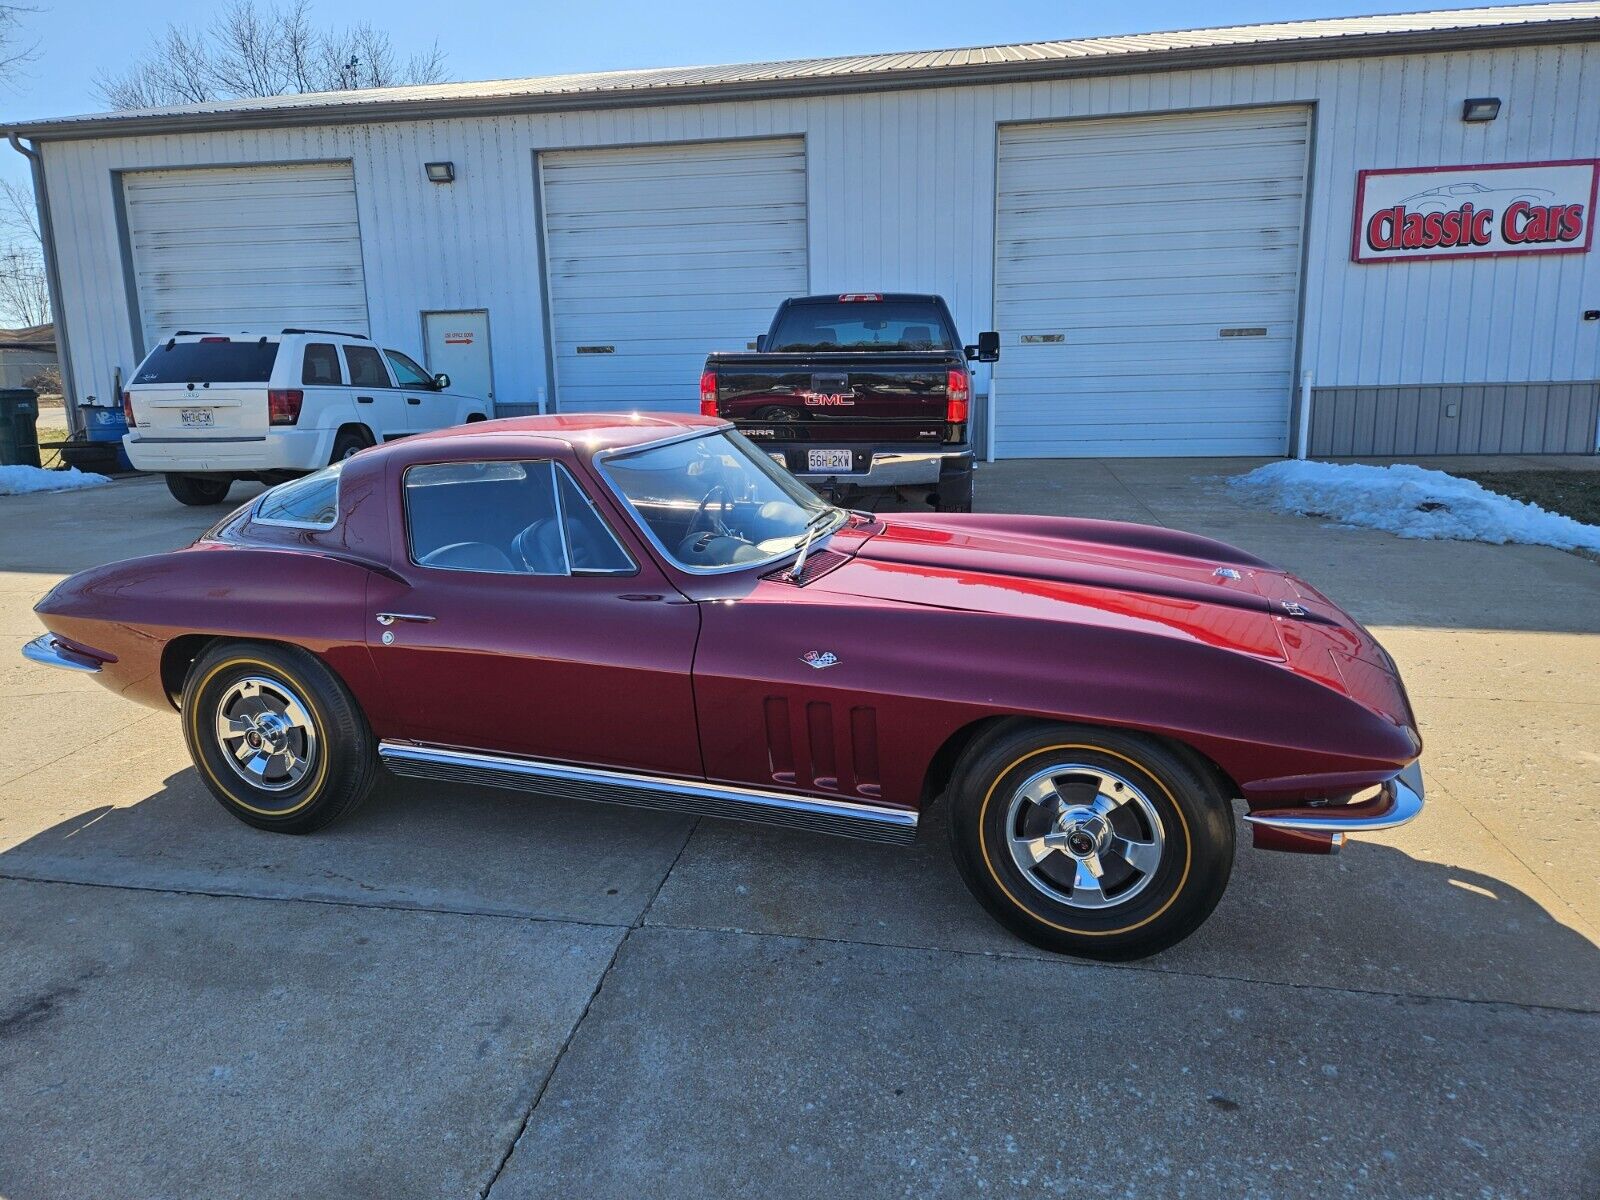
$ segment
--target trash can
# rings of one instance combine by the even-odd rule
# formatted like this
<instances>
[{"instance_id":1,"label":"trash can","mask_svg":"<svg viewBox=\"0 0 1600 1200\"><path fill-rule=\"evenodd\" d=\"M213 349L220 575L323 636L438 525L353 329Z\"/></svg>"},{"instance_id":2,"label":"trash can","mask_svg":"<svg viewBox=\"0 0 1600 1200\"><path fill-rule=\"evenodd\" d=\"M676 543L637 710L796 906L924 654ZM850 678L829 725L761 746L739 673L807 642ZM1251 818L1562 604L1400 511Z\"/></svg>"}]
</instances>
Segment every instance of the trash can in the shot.
<instances>
[{"instance_id":1,"label":"trash can","mask_svg":"<svg viewBox=\"0 0 1600 1200\"><path fill-rule=\"evenodd\" d=\"M110 443L114 445L117 463L116 469L128 471L133 469L121 441L128 431L125 415L121 407L85 406L79 410L84 419L88 441L100 443Z\"/></svg>"},{"instance_id":2,"label":"trash can","mask_svg":"<svg viewBox=\"0 0 1600 1200\"><path fill-rule=\"evenodd\" d=\"M24 465L39 467L41 463L37 436L38 405L36 392L26 389L0 389L0 465Z\"/></svg>"}]
</instances>

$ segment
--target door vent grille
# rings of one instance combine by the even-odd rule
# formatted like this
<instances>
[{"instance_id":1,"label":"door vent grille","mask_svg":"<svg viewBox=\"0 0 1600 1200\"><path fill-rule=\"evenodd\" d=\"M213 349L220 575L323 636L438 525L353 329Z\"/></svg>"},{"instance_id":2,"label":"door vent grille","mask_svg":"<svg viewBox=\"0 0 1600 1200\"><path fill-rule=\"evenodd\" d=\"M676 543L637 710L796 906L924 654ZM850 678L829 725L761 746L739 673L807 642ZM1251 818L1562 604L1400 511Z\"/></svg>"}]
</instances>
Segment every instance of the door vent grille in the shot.
<instances>
[{"instance_id":1,"label":"door vent grille","mask_svg":"<svg viewBox=\"0 0 1600 1200\"><path fill-rule=\"evenodd\" d=\"M779 582L799 586L803 586L830 572L848 561L849 556L832 550L823 549L813 551L808 554L801 574L797 579L791 575L789 565L769 574L766 578Z\"/></svg>"}]
</instances>

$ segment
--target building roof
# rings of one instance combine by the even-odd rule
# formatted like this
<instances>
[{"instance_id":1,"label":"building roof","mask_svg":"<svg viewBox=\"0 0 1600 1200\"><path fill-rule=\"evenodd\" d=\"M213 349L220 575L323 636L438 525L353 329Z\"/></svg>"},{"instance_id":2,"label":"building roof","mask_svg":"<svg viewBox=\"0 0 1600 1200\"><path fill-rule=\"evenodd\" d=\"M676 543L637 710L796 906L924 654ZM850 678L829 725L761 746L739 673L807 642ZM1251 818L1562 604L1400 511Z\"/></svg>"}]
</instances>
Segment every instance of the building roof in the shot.
<instances>
[{"instance_id":1,"label":"building roof","mask_svg":"<svg viewBox=\"0 0 1600 1200\"><path fill-rule=\"evenodd\" d=\"M53 352L57 348L54 324L45 324L37 326L12 329L0 329L0 350L12 349L49 350Z\"/></svg>"},{"instance_id":2,"label":"building roof","mask_svg":"<svg viewBox=\"0 0 1600 1200\"><path fill-rule=\"evenodd\" d=\"M1404 14L1307 20L1006 45L726 65L642 69L465 83L447 83L223 101L20 122L7 128L29 138L82 138L198 130L419 119L731 99L1021 81L1078 75L1185 69L1293 60L1426 52L1600 39L1600 2L1513 5Z\"/></svg>"}]
</instances>

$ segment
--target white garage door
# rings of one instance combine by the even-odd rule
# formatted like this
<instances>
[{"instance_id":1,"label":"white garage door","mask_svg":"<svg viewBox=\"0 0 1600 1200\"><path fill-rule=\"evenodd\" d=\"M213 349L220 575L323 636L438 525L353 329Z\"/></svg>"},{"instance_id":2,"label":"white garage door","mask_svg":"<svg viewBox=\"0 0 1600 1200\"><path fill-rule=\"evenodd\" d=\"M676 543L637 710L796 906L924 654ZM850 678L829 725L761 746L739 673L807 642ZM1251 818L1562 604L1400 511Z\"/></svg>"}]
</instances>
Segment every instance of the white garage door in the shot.
<instances>
[{"instance_id":1,"label":"white garage door","mask_svg":"<svg viewBox=\"0 0 1600 1200\"><path fill-rule=\"evenodd\" d=\"M130 172L123 177L123 191L142 327L147 347L174 330L276 330L297 325L365 334L368 330L366 295L352 171L347 163Z\"/></svg>"},{"instance_id":2,"label":"white garage door","mask_svg":"<svg viewBox=\"0 0 1600 1200\"><path fill-rule=\"evenodd\" d=\"M563 410L694 410L704 356L712 350L745 350L767 327L779 300L807 291L805 146L800 138L607 150L546 152L541 160L549 296L559 407Z\"/></svg>"},{"instance_id":3,"label":"white garage door","mask_svg":"<svg viewBox=\"0 0 1600 1200\"><path fill-rule=\"evenodd\" d=\"M1292 390L1308 136L1306 111L1278 109L1003 126L999 143L995 305L1004 348L996 372L996 452L1009 456L1269 455L1285 453Z\"/></svg>"}]
</instances>

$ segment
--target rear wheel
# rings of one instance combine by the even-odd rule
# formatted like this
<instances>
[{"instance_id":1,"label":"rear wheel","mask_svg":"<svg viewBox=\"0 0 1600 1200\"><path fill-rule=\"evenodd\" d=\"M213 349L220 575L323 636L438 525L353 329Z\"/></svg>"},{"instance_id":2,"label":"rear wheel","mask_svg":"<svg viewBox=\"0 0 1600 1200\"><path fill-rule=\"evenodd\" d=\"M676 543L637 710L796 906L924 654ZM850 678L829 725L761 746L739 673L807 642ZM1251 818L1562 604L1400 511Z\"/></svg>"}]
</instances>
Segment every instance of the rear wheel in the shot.
<instances>
[{"instance_id":1,"label":"rear wheel","mask_svg":"<svg viewBox=\"0 0 1600 1200\"><path fill-rule=\"evenodd\" d=\"M170 473L165 475L166 485L171 495L181 503L190 506L206 506L220 504L225 500L233 482L228 477L183 475Z\"/></svg>"},{"instance_id":2,"label":"rear wheel","mask_svg":"<svg viewBox=\"0 0 1600 1200\"><path fill-rule=\"evenodd\" d=\"M1235 837L1230 803L1209 775L1160 742L1139 735L1085 726L1040 724L1013 728L970 750L950 786L950 833L955 860L970 890L995 918L1023 939L1048 950L1091 958L1119 960L1148 956L1185 938L1205 920L1223 895L1231 870Z\"/></svg>"},{"instance_id":3,"label":"rear wheel","mask_svg":"<svg viewBox=\"0 0 1600 1200\"><path fill-rule=\"evenodd\" d=\"M355 701L338 677L313 654L295 647L239 642L214 645L193 664L186 679L181 705L186 744L204 782L224 808L243 821L259 828L288 833L307 833L323 827L353 809L370 792L376 773L375 741Z\"/></svg>"},{"instance_id":4,"label":"rear wheel","mask_svg":"<svg viewBox=\"0 0 1600 1200\"><path fill-rule=\"evenodd\" d=\"M947 513L969 513L973 511L973 475L968 472L958 476L951 476L941 479L934 506L936 511Z\"/></svg>"},{"instance_id":5,"label":"rear wheel","mask_svg":"<svg viewBox=\"0 0 1600 1200\"><path fill-rule=\"evenodd\" d=\"M331 453L330 463L337 463L349 458L368 446L368 440L359 430L348 429L338 432Z\"/></svg>"}]
</instances>

